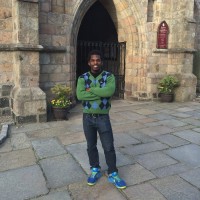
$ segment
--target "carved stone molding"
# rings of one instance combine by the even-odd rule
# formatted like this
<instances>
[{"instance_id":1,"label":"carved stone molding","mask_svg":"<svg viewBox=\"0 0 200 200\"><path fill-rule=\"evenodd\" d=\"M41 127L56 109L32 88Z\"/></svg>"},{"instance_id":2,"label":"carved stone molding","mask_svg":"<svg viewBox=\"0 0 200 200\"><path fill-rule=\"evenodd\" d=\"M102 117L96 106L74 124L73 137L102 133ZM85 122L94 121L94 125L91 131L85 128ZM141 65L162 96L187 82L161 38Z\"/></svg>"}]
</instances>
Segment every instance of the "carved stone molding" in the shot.
<instances>
[{"instance_id":1,"label":"carved stone molding","mask_svg":"<svg viewBox=\"0 0 200 200\"><path fill-rule=\"evenodd\" d=\"M38 0L19 0L17 1L27 2L34 3L38 3L40 1Z\"/></svg>"},{"instance_id":2,"label":"carved stone molding","mask_svg":"<svg viewBox=\"0 0 200 200\"><path fill-rule=\"evenodd\" d=\"M196 49L182 48L172 48L170 49L153 49L153 53L192 53L196 52Z\"/></svg>"},{"instance_id":3,"label":"carved stone molding","mask_svg":"<svg viewBox=\"0 0 200 200\"><path fill-rule=\"evenodd\" d=\"M43 46L39 45L34 45L18 44L1 44L0 47L0 51L41 51L43 48Z\"/></svg>"}]
</instances>

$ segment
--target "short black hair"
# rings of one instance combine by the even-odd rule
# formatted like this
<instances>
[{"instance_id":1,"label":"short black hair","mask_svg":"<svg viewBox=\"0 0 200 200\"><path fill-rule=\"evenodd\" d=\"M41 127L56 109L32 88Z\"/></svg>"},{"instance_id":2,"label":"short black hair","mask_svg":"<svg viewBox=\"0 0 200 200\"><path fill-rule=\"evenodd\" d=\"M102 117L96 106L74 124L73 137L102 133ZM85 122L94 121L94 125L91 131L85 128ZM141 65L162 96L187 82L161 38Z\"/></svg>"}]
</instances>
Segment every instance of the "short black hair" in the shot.
<instances>
[{"instance_id":1,"label":"short black hair","mask_svg":"<svg viewBox=\"0 0 200 200\"><path fill-rule=\"evenodd\" d=\"M88 62L90 60L92 55L99 55L102 61L103 59L103 55L101 51L99 50L93 50L89 52L88 57Z\"/></svg>"}]
</instances>

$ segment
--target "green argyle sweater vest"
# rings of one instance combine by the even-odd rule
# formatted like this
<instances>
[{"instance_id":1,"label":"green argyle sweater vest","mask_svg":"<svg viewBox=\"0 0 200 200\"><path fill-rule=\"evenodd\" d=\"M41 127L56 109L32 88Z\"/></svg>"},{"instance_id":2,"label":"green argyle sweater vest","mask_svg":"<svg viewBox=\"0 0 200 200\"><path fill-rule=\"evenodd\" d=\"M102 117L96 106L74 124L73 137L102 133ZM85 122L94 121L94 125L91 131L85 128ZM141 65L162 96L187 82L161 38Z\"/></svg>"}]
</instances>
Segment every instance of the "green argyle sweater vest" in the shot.
<instances>
[{"instance_id":1,"label":"green argyle sweater vest","mask_svg":"<svg viewBox=\"0 0 200 200\"><path fill-rule=\"evenodd\" d=\"M100 114L108 114L111 107L111 98L115 91L115 78L113 74L109 72L105 71L101 71L103 72L96 77L96 78L89 72L87 72L80 76L78 79L77 87L76 91L78 100L81 100L82 102L83 109L83 113ZM90 88L90 91L86 91L87 88Z\"/></svg>"}]
</instances>

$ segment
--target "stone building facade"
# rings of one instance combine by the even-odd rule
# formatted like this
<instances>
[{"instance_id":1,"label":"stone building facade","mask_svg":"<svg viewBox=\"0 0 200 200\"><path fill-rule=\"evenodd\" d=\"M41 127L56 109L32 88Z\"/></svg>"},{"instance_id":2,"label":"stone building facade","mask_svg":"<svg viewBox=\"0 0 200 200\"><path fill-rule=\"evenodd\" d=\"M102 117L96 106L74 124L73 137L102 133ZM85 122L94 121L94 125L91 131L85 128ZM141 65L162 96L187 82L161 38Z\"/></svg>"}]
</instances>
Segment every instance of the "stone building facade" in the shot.
<instances>
[{"instance_id":1,"label":"stone building facade","mask_svg":"<svg viewBox=\"0 0 200 200\"><path fill-rule=\"evenodd\" d=\"M50 98L50 88L57 83L65 84L71 87L75 92L77 75L77 54L77 42L81 24L85 16L96 3L100 3L108 13L114 25L117 36L118 42L126 42L125 75L124 99L153 99L158 97L157 85L158 81L167 74L173 74L177 76L181 83L176 92L176 101L185 101L192 100L196 94L196 87L200 77L200 67L197 60L193 65L194 54L198 60L198 54L200 47L200 4L199 0L126 0L17 0L0 0L0 109L1 115L5 115L12 114L16 123L35 122L43 122L47 120L47 103ZM167 22L169 28L168 41L168 49L157 49L157 36L158 26L163 21ZM92 21L94 24L99 22Z\"/></svg>"}]
</instances>

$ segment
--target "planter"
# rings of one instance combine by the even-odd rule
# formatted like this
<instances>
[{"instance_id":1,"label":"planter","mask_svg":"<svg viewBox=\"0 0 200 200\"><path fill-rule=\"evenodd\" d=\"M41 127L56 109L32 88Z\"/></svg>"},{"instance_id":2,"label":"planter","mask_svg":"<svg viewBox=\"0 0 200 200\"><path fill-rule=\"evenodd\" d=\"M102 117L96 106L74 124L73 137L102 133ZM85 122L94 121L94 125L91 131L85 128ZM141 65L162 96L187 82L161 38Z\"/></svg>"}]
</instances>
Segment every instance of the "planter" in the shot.
<instances>
[{"instance_id":1,"label":"planter","mask_svg":"<svg viewBox=\"0 0 200 200\"><path fill-rule=\"evenodd\" d=\"M161 92L160 97L161 102L173 102L174 98L174 94L173 93L169 94L162 93Z\"/></svg>"},{"instance_id":2,"label":"planter","mask_svg":"<svg viewBox=\"0 0 200 200\"><path fill-rule=\"evenodd\" d=\"M52 107L52 111L55 119L58 120L68 120L68 114L69 108L64 108Z\"/></svg>"}]
</instances>

